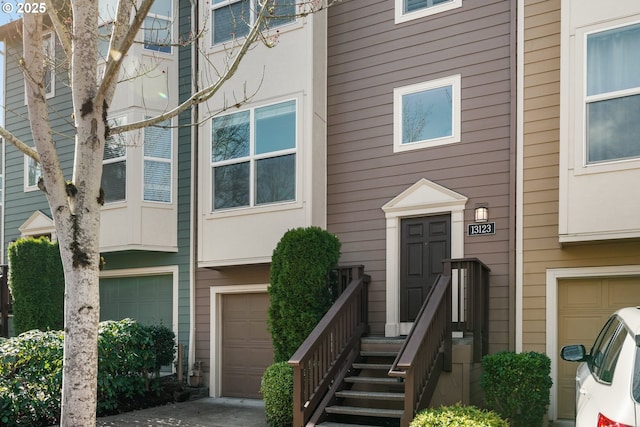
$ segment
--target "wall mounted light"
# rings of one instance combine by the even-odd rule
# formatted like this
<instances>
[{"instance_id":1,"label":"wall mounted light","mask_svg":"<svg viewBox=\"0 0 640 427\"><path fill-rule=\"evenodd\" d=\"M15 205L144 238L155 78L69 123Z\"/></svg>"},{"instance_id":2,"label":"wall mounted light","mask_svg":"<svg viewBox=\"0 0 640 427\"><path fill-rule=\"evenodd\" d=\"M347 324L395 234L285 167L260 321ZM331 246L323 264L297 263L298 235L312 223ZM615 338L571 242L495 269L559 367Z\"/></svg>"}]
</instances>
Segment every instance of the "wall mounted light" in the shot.
<instances>
[{"instance_id":1,"label":"wall mounted light","mask_svg":"<svg viewBox=\"0 0 640 427\"><path fill-rule=\"evenodd\" d=\"M488 207L486 206L479 206L475 208L474 214L475 222L487 222L488 220Z\"/></svg>"}]
</instances>

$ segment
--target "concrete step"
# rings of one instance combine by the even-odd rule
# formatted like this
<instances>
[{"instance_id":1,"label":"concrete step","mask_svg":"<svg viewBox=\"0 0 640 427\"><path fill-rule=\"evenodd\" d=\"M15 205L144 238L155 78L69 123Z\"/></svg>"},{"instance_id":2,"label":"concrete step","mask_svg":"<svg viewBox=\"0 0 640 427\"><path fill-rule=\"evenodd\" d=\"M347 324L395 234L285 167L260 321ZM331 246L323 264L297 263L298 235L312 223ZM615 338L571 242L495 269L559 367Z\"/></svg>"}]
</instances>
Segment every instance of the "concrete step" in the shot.
<instances>
[{"instance_id":1,"label":"concrete step","mask_svg":"<svg viewBox=\"0 0 640 427\"><path fill-rule=\"evenodd\" d=\"M345 377L344 381L349 383L372 384L377 384L392 385L401 384L401 380L397 378L387 377L370 377L354 376L349 377Z\"/></svg>"},{"instance_id":2,"label":"concrete step","mask_svg":"<svg viewBox=\"0 0 640 427\"><path fill-rule=\"evenodd\" d=\"M326 412L330 414L350 415L359 416L377 417L390 418L401 418L403 414L403 410L385 409L373 408L369 408L350 406L331 406L326 408Z\"/></svg>"},{"instance_id":3,"label":"concrete step","mask_svg":"<svg viewBox=\"0 0 640 427\"><path fill-rule=\"evenodd\" d=\"M345 390L339 391L334 395L340 398L363 399L379 400L390 401L397 401L401 402L404 401L405 395L404 393L384 392L363 391Z\"/></svg>"}]
</instances>

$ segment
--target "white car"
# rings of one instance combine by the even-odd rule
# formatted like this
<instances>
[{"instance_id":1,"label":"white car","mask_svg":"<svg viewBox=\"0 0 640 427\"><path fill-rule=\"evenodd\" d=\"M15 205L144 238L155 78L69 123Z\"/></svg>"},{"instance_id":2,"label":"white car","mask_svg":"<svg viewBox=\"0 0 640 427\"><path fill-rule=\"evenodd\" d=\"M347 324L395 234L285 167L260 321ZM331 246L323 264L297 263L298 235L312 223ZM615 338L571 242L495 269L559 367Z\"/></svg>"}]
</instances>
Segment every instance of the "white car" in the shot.
<instances>
[{"instance_id":1,"label":"white car","mask_svg":"<svg viewBox=\"0 0 640 427\"><path fill-rule=\"evenodd\" d=\"M562 348L561 356L564 360L582 362L577 368L576 379L576 427L640 427L640 307L628 307L616 311L605 324L587 355L584 345L570 345Z\"/></svg>"}]
</instances>

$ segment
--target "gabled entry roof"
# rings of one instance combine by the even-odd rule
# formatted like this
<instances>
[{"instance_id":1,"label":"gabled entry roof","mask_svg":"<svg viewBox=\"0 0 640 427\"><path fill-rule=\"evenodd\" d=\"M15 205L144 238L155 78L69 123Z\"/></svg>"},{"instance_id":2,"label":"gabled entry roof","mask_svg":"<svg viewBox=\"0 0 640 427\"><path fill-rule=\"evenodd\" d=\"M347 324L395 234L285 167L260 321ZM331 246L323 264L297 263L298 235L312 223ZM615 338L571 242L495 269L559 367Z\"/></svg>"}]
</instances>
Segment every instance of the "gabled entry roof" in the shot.
<instances>
[{"instance_id":1,"label":"gabled entry roof","mask_svg":"<svg viewBox=\"0 0 640 427\"><path fill-rule=\"evenodd\" d=\"M469 198L424 178L417 182L384 205L382 209L387 215L399 212L404 216L412 215L412 210L417 214L424 214L430 212L443 211L452 209L442 209L457 206L463 208Z\"/></svg>"}]
</instances>

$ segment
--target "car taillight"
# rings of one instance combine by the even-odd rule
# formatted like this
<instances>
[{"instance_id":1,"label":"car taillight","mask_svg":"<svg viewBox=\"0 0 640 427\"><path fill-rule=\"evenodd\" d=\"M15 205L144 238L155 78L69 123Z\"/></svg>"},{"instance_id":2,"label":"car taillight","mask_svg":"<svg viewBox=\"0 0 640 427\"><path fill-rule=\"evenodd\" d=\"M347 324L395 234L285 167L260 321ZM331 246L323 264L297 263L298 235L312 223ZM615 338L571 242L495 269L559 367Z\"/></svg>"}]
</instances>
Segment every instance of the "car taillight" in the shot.
<instances>
[{"instance_id":1,"label":"car taillight","mask_svg":"<svg viewBox=\"0 0 640 427\"><path fill-rule=\"evenodd\" d=\"M598 420L597 427L634 427L614 421L606 417L602 414L600 413L598 417Z\"/></svg>"}]
</instances>

